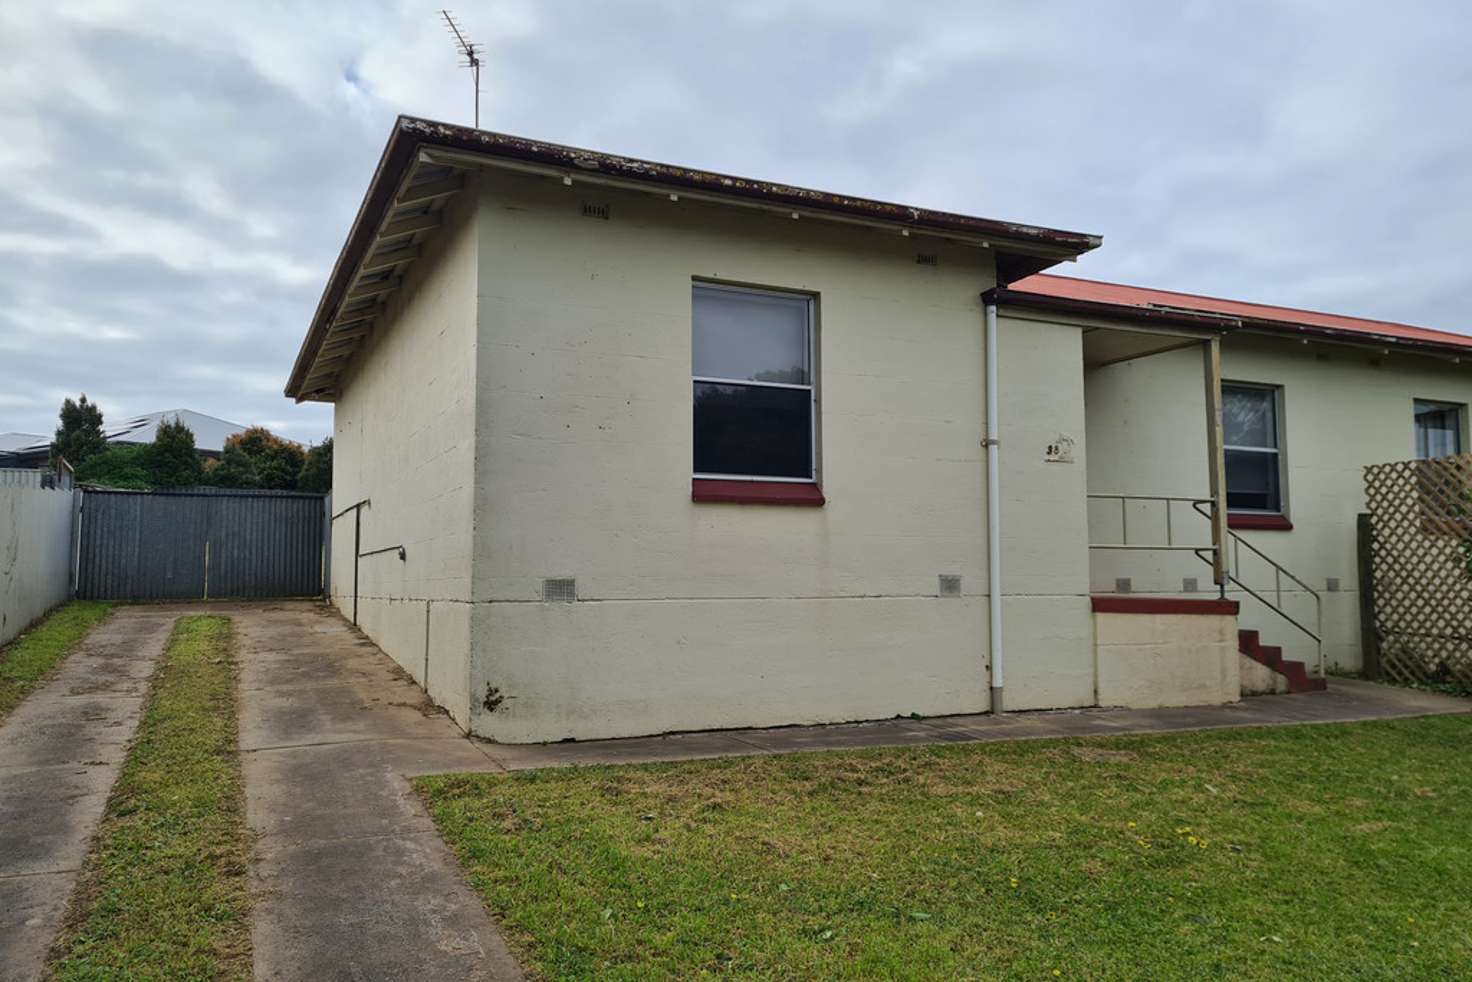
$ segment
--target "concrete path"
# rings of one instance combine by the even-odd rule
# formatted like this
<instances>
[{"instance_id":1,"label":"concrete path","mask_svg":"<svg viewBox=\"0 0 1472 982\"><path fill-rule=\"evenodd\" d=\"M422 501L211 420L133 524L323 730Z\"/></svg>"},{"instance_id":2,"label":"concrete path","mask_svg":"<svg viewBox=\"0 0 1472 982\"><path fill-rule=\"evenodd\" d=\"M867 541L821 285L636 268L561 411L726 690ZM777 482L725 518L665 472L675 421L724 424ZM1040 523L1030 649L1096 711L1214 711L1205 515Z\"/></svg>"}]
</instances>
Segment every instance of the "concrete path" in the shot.
<instances>
[{"instance_id":1,"label":"concrete path","mask_svg":"<svg viewBox=\"0 0 1472 982\"><path fill-rule=\"evenodd\" d=\"M1098 708L914 719L902 718L873 722L688 733L664 736L537 745L481 744L495 766L509 770L576 765L633 763L855 748L1150 733L1291 724L1327 723L1472 712L1472 700L1348 679L1331 679L1327 691L1288 696L1261 696L1224 706L1136 710Z\"/></svg>"},{"instance_id":2,"label":"concrete path","mask_svg":"<svg viewBox=\"0 0 1472 982\"><path fill-rule=\"evenodd\" d=\"M47 950L59 931L66 905L143 711L150 677L167 641L175 615L156 608L139 607L116 610L73 651L53 677L16 708L0 729L0 981L31 980L41 975Z\"/></svg>"},{"instance_id":3,"label":"concrete path","mask_svg":"<svg viewBox=\"0 0 1472 982\"><path fill-rule=\"evenodd\" d=\"M258 979L519 979L523 977L477 895L471 891L406 777L430 771L498 769L476 745L424 700L423 693L391 661L338 617L313 603L248 606L234 614L240 675L240 742L248 824L257 837L252 870L255 974Z\"/></svg>"}]
</instances>

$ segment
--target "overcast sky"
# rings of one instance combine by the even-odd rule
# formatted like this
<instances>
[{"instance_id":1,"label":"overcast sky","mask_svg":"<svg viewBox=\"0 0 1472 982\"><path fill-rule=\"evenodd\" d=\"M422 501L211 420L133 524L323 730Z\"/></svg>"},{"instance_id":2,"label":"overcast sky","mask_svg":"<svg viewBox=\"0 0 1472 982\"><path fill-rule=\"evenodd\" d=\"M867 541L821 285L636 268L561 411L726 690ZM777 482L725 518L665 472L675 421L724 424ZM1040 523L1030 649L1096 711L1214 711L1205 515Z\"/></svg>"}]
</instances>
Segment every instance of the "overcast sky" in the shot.
<instances>
[{"instance_id":1,"label":"overcast sky","mask_svg":"<svg viewBox=\"0 0 1472 982\"><path fill-rule=\"evenodd\" d=\"M454 9L472 37L487 45L481 124L514 134L909 203L1104 234L1105 246L1060 273L1360 314L1472 334L1472 3L1240 2L864 2L464 3ZM307 323L397 113L470 123L470 85L431 6L415 3L6 2L0 5L0 429L50 434L61 398L84 391L115 421L146 411L184 407L314 442L331 433L330 406L294 404L280 395Z\"/></svg>"}]
</instances>

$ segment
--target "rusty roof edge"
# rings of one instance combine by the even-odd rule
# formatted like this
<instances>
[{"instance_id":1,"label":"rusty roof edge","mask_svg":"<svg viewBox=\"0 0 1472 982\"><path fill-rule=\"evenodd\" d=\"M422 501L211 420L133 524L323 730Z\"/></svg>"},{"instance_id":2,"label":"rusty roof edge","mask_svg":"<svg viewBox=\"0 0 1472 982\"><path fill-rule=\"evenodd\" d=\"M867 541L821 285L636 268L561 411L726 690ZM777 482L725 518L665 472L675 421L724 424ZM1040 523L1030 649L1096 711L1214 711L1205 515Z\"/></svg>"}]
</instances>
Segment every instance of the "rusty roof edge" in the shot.
<instances>
[{"instance_id":1,"label":"rusty roof edge","mask_svg":"<svg viewBox=\"0 0 1472 982\"><path fill-rule=\"evenodd\" d=\"M893 223L910 228L954 232L1048 246L1076 256L1102 245L1102 236L951 213L631 158L409 116L398 116L342 248L332 268L285 387L285 396L303 401L306 376L326 336L332 313L340 305L355 271L369 247L407 169L412 166L419 149L431 146L663 185Z\"/></svg>"},{"instance_id":2,"label":"rusty roof edge","mask_svg":"<svg viewBox=\"0 0 1472 982\"><path fill-rule=\"evenodd\" d=\"M422 142L498 157L724 195L768 200L776 203L877 219L917 228L932 228L1040 242L1081 253L1102 245L1102 236L942 211L737 176L628 157L414 117L401 117L403 127L420 135Z\"/></svg>"},{"instance_id":3,"label":"rusty roof edge","mask_svg":"<svg viewBox=\"0 0 1472 982\"><path fill-rule=\"evenodd\" d=\"M1290 334L1305 335L1362 346L1378 346L1407 349L1423 352L1442 353L1458 358L1472 358L1472 342L1466 345L1420 338L1412 338L1366 330L1356 330L1267 318L1242 317L1242 329L1255 334L1278 335Z\"/></svg>"},{"instance_id":4,"label":"rusty roof edge","mask_svg":"<svg viewBox=\"0 0 1472 982\"><path fill-rule=\"evenodd\" d=\"M1134 319L1180 323L1203 327L1215 325L1225 330L1237 330L1270 336L1305 335L1351 344L1381 346L1472 358L1472 344L1464 346L1453 343L1344 329L1269 318L1241 316L1167 305L1142 305L1059 297L999 286L982 294L985 301L1119 319Z\"/></svg>"},{"instance_id":5,"label":"rusty roof edge","mask_svg":"<svg viewBox=\"0 0 1472 982\"><path fill-rule=\"evenodd\" d=\"M998 287L984 292L982 296L985 302L1000 305L1013 305L1037 309L1054 310L1083 315L1114 319L1148 320L1154 323L1165 323L1223 332L1242 327L1242 319L1229 315L1167 307L1154 307L1057 297L1004 287Z\"/></svg>"}]
</instances>

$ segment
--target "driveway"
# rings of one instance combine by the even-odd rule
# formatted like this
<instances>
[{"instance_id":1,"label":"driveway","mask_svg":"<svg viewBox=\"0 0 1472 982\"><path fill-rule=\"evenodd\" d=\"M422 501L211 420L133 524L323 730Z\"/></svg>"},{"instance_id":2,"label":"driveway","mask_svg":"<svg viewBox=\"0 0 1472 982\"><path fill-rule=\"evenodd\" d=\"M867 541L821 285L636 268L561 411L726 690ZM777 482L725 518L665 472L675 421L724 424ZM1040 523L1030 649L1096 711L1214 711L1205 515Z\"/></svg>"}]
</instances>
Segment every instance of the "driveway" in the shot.
<instances>
[{"instance_id":1,"label":"driveway","mask_svg":"<svg viewBox=\"0 0 1472 982\"><path fill-rule=\"evenodd\" d=\"M1472 711L1472 701L1353 681L1331 680L1328 692L1250 699L1231 706L1152 710L1083 710L714 732L567 744L508 746L469 740L379 648L326 606L305 602L120 607L0 729L0 980L36 978L138 720L149 677L178 614L216 612L233 617L239 664L239 739L248 824L255 837L252 870L255 975L261 979L521 979L522 974L407 781L433 771L486 771L944 742L967 742L1358 720Z\"/></svg>"},{"instance_id":2,"label":"driveway","mask_svg":"<svg viewBox=\"0 0 1472 982\"><path fill-rule=\"evenodd\" d=\"M240 674L240 743L248 825L256 837L253 866L254 952L257 979L519 979L523 976L477 896L470 889L406 778L432 771L500 769L426 700L421 690L382 653L333 612L313 603L285 603L245 608L234 615Z\"/></svg>"}]
</instances>

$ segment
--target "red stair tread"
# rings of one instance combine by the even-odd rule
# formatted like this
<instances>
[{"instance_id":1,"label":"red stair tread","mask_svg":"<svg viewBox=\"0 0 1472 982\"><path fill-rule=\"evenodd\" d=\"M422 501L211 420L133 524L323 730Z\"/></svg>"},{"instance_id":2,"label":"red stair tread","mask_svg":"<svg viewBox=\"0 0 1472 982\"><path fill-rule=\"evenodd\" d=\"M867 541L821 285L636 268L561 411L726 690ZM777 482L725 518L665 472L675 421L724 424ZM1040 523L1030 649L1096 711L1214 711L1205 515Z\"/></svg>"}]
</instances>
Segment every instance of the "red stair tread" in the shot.
<instances>
[{"instance_id":1,"label":"red stair tread","mask_svg":"<svg viewBox=\"0 0 1472 982\"><path fill-rule=\"evenodd\" d=\"M1254 630L1239 630L1239 652L1287 679L1289 693L1296 693L1325 690L1327 686L1325 679L1309 675L1305 664L1301 661L1283 659L1281 646L1261 645L1259 632Z\"/></svg>"}]
</instances>

